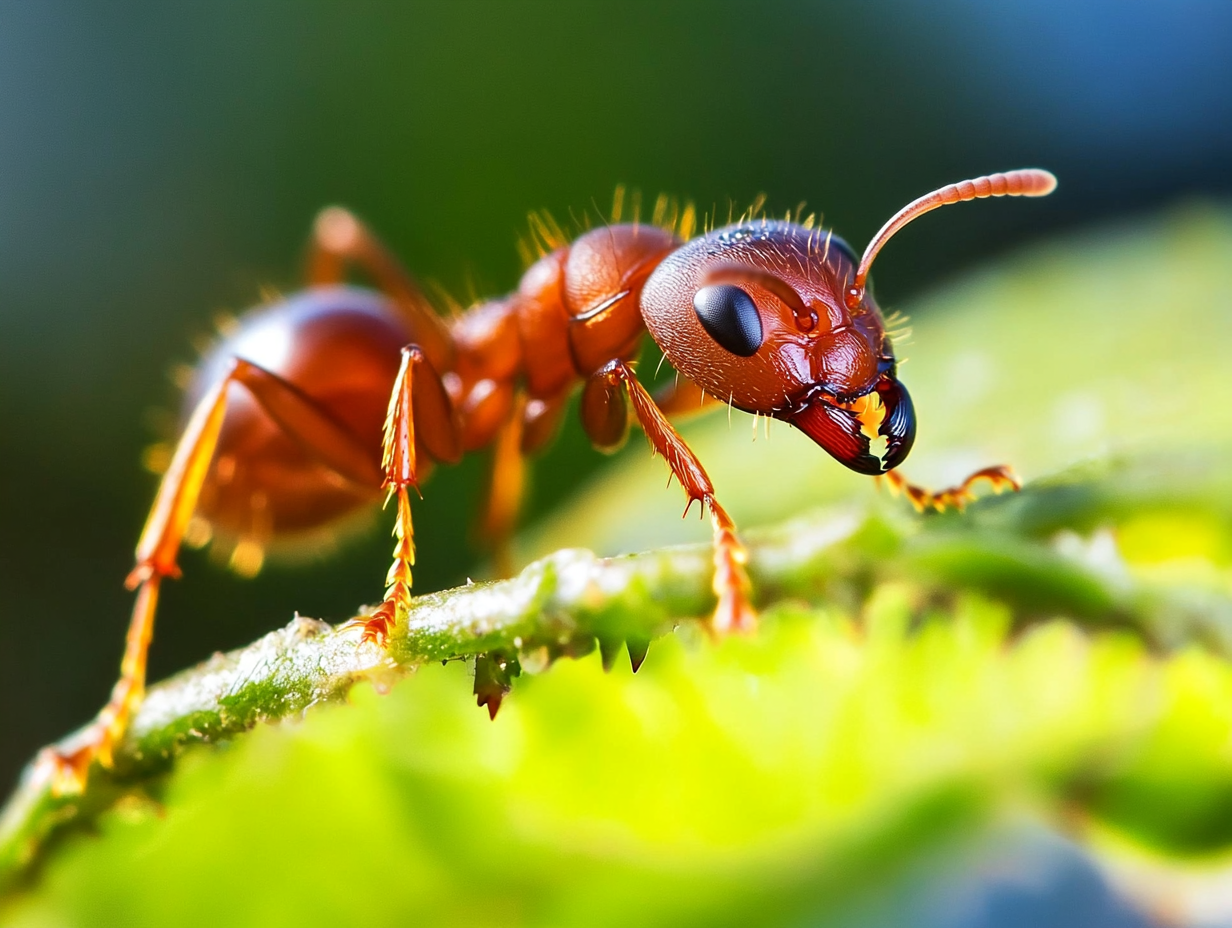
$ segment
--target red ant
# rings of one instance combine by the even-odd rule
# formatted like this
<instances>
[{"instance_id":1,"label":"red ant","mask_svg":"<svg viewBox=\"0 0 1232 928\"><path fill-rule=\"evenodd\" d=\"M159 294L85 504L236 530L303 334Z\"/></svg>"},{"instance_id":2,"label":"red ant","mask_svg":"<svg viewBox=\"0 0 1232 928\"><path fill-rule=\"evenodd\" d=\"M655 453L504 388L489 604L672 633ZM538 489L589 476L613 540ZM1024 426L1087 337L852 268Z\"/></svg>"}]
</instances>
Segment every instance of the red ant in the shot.
<instances>
[{"instance_id":1,"label":"red ant","mask_svg":"<svg viewBox=\"0 0 1232 928\"><path fill-rule=\"evenodd\" d=\"M542 254L525 272L516 291L446 319L435 312L413 279L357 219L340 208L325 209L315 221L305 290L243 316L234 333L202 360L188 394L195 405L160 484L126 584L137 593L121 673L109 701L72 750L44 752L58 792L79 790L94 759L109 766L114 747L143 697L147 655L161 580L178 576L177 552L195 513L226 533L285 537L323 527L386 493L397 500L394 553L383 601L361 624L363 638L381 645L410 602L414 555L409 488L417 491L435 464L455 464L466 452L493 447L493 474L482 521L486 536L499 542L509 537L520 502L523 461L553 438L571 393L581 383L580 415L586 434L602 450L620 445L629 427L628 407L689 498L710 510L714 535L714 632L746 630L754 625L743 546L702 465L667 418L711 401L789 421L853 471L886 477L920 508L965 504L976 480L1018 488L1008 467L986 468L957 487L935 494L906 482L896 471L913 445L917 425L911 398L899 380L881 312L865 287L869 268L884 243L907 222L939 206L986 196L1046 196L1057 184L1050 172L1030 169L983 177L938 189L906 206L878 232L859 260L841 238L808 224L750 218L694 238L691 208L670 224L619 224L619 215L571 241L541 222ZM632 364L647 330L683 379L656 400L637 379ZM380 293L343 284L348 262L369 273Z\"/></svg>"}]
</instances>

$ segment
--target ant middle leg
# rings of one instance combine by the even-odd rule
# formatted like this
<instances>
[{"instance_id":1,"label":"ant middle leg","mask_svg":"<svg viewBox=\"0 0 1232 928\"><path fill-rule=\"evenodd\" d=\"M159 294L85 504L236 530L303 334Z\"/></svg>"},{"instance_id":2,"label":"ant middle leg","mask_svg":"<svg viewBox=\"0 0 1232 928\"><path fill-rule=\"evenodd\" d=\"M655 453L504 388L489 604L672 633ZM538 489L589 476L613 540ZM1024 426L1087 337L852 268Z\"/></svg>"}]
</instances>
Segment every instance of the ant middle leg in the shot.
<instances>
[{"instance_id":1,"label":"ant middle leg","mask_svg":"<svg viewBox=\"0 0 1232 928\"><path fill-rule=\"evenodd\" d=\"M681 483L688 497L690 507L695 500L708 508L712 518L715 569L713 587L718 600L710 627L718 633L752 630L757 617L749 599L750 583L745 568L747 552L737 535L734 522L715 498L713 486L702 464L674 428L626 362L613 360L591 376L584 393L582 410L583 422L592 438L614 437L622 415L627 416L620 394L626 391L639 423L655 451L663 456L672 473Z\"/></svg>"},{"instance_id":2,"label":"ant middle leg","mask_svg":"<svg viewBox=\"0 0 1232 928\"><path fill-rule=\"evenodd\" d=\"M362 640L384 646L390 631L409 605L415 552L408 487L418 492L426 462L433 460L455 464L462 456L461 431L453 404L439 375L419 345L403 347L401 365L392 390L384 432L382 462L383 477L382 486L397 503L393 560L387 575L383 601L367 618L354 620L363 629ZM428 461L421 461L420 450L426 453Z\"/></svg>"},{"instance_id":3,"label":"ant middle leg","mask_svg":"<svg viewBox=\"0 0 1232 928\"><path fill-rule=\"evenodd\" d=\"M491 550L497 576L506 577L513 575L513 559L510 544L522 503L525 486L526 459L523 447L526 399L524 395L518 395L506 421L497 432L493 445L485 495L476 525L476 533L481 544Z\"/></svg>"},{"instance_id":4,"label":"ant middle leg","mask_svg":"<svg viewBox=\"0 0 1232 928\"><path fill-rule=\"evenodd\" d=\"M229 371L201 397L190 418L162 481L136 549L136 564L126 580L126 586L137 591L120 674L107 704L69 750L45 749L39 760L57 793L80 792L94 760L110 767L115 748L144 696L148 652L153 630L159 587L163 577L178 577L177 554L208 473L227 410L228 389L233 384L243 385L269 417L327 467L359 487L376 488L381 479L375 456L353 434L297 388L276 375L243 359L234 359Z\"/></svg>"},{"instance_id":5,"label":"ant middle leg","mask_svg":"<svg viewBox=\"0 0 1232 928\"><path fill-rule=\"evenodd\" d=\"M939 512L952 508L962 511L968 503L976 499L973 488L982 481L988 483L997 495L1007 490L1016 491L1021 489L1021 481L1009 465L998 465L978 470L965 479L961 484L935 492L910 482L895 469L882 475L894 495L903 494L919 513L931 508Z\"/></svg>"}]
</instances>

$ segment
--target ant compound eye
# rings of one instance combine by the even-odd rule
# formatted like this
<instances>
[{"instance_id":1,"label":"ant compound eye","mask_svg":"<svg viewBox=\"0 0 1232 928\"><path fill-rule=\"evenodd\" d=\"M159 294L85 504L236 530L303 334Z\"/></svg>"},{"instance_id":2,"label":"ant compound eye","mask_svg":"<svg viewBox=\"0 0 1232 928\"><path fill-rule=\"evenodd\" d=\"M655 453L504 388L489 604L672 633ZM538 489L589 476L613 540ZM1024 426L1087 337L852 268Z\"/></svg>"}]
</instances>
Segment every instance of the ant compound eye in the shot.
<instances>
[{"instance_id":1,"label":"ant compound eye","mask_svg":"<svg viewBox=\"0 0 1232 928\"><path fill-rule=\"evenodd\" d=\"M740 287L728 284L718 284L702 287L694 296L693 303L695 311L703 327L716 343L733 354L743 357L753 356L761 346L764 336L761 319L753 299Z\"/></svg>"}]
</instances>

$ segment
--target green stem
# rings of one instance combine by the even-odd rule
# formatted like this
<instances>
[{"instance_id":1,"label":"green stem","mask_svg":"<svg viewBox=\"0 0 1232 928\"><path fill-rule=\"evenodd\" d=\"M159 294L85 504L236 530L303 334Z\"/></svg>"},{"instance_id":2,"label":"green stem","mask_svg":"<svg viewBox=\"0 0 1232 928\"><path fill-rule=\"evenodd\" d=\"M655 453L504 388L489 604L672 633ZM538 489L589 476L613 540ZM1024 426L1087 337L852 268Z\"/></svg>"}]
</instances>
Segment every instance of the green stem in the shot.
<instances>
[{"instance_id":1,"label":"green stem","mask_svg":"<svg viewBox=\"0 0 1232 928\"><path fill-rule=\"evenodd\" d=\"M32 764L0 818L0 893L26 879L53 839L91 822L124 794L153 784L188 745L225 740L263 722L299 715L316 704L340 701L359 680L386 686L428 661L477 658L475 693L494 710L523 663L546 664L561 656L577 657L599 647L608 665L624 643L636 667L651 640L684 621L707 615L714 605L709 547L684 547L604 560L582 550L565 550L530 565L512 580L477 584L417 598L384 649L361 642L359 629L302 618L242 649L212 659L152 687L118 749L113 770L93 769L82 795L56 796ZM1160 648L1199 638L1223 653L1232 653L1232 603L1221 598L1171 600L1168 590L1144 587L1090 566L1057 548L1052 539L1060 525L1082 534L1160 501L1159 483L1145 478L1140 464L1033 485L1014 497L985 500L964 515L915 517L894 504L806 519L749 537L750 572L762 609L784 598L860 605L874 585L887 580L909 581L920 591L920 603L935 603L970 589L993 595L1010 605L1020 625L1039 617L1063 616L1090 626L1130 626ZM1187 485L1195 500L1209 500L1223 469L1211 469Z\"/></svg>"}]
</instances>

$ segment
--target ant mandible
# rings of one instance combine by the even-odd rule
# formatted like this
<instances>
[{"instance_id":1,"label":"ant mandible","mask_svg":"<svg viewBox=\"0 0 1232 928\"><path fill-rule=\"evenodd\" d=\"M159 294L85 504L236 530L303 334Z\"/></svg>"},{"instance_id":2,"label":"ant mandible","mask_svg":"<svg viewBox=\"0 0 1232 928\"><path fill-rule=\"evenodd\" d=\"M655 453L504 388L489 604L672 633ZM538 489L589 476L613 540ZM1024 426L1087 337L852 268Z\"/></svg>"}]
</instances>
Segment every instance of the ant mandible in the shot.
<instances>
[{"instance_id":1,"label":"ant mandible","mask_svg":"<svg viewBox=\"0 0 1232 928\"><path fill-rule=\"evenodd\" d=\"M581 423L594 446L610 450L624 440L632 413L689 498L709 510L713 525L716 608L710 626L718 634L754 625L743 546L702 465L668 420L706 400L791 422L853 471L885 477L919 508L964 505L976 480L1018 488L1008 467L986 468L954 488L935 494L906 482L896 470L912 447L917 426L911 398L899 380L881 312L865 286L870 266L885 242L912 219L940 206L988 196L1043 196L1055 189L1056 179L1045 170L1023 169L948 185L910 203L883 226L859 258L833 233L793 222L751 218L693 238L692 210L669 226L612 221L568 241L541 224L542 253L523 275L516 291L445 319L434 311L413 279L355 217L340 208L324 209L315 222L308 266L308 289L243 315L234 333L203 358L188 393L193 405L139 541L127 586L137 594L120 675L108 703L71 749L45 751L57 792L79 791L94 760L110 766L113 750L143 698L147 658L160 582L179 575L176 555L195 514L226 534L272 538L319 530L384 494L396 499L395 548L383 601L361 624L363 639L382 645L410 602L414 556L410 499L437 463L454 464L467 452L493 447L492 477L482 521L484 534L499 543L510 535L521 497L522 462L553 438L570 395L581 383ZM656 399L638 381L632 363L647 330L683 379ZM348 263L366 271L380 292L344 285Z\"/></svg>"}]
</instances>

